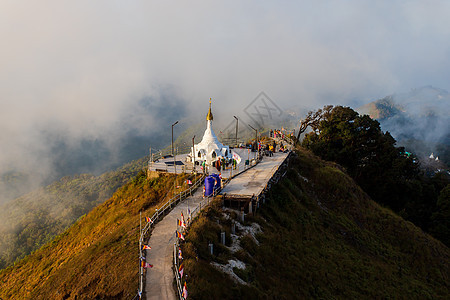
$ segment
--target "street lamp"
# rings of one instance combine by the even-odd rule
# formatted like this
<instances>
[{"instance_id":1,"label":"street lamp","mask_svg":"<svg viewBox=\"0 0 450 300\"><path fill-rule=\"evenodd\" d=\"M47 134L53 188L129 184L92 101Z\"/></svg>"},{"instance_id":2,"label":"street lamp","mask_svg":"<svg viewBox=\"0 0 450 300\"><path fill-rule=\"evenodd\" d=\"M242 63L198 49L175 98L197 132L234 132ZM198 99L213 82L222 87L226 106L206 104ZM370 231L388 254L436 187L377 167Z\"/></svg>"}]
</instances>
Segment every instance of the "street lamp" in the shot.
<instances>
[{"instance_id":1,"label":"street lamp","mask_svg":"<svg viewBox=\"0 0 450 300\"><path fill-rule=\"evenodd\" d=\"M257 129L256 129L249 124L248 125L251 129L255 130L255 137L256 149L257 147L256 151L258 152L258 156L259 156L258 141Z\"/></svg>"},{"instance_id":2,"label":"street lamp","mask_svg":"<svg viewBox=\"0 0 450 300\"><path fill-rule=\"evenodd\" d=\"M238 141L237 143L238 137L238 118L236 116L232 116L236 119L236 132L235 139L236 147L238 147Z\"/></svg>"},{"instance_id":3,"label":"street lamp","mask_svg":"<svg viewBox=\"0 0 450 300\"><path fill-rule=\"evenodd\" d=\"M173 142L173 129L176 124L178 124L178 121L177 121L173 124L172 125L172 143L171 141L172 154L174 161L174 165L175 175L176 173L176 163L174 151Z\"/></svg>"},{"instance_id":4,"label":"street lamp","mask_svg":"<svg viewBox=\"0 0 450 300\"><path fill-rule=\"evenodd\" d=\"M196 156L195 149L195 134L192 139L192 147L193 163L193 171L195 174L195 154Z\"/></svg>"}]
</instances>

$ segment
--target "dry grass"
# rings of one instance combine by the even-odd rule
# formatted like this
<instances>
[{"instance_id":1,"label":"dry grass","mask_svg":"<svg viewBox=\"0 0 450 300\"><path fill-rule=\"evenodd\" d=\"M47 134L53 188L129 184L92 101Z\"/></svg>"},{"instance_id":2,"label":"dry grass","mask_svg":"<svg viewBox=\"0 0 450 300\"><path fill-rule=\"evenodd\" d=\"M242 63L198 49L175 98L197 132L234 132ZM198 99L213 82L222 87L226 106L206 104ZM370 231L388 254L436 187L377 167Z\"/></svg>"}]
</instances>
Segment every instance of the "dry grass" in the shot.
<instances>
[{"instance_id":1,"label":"dry grass","mask_svg":"<svg viewBox=\"0 0 450 300\"><path fill-rule=\"evenodd\" d=\"M12 266L0 272L0 298L5 299L132 299L136 293L138 286L138 267L139 211L144 216L149 216L154 212L155 207L170 196L169 192L173 186L174 176L167 175L147 181L145 174L141 173L134 180L117 191L112 198L97 207L77 222L61 235L54 240L24 259Z\"/></svg>"}]
</instances>

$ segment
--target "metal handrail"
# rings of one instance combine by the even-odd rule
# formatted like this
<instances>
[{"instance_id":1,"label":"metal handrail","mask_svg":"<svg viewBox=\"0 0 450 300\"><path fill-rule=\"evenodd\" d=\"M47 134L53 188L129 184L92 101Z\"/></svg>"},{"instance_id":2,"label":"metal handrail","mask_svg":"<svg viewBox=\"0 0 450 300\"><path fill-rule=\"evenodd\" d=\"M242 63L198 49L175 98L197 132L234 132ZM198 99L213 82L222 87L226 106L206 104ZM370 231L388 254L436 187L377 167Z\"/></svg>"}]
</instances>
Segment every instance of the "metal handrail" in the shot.
<instances>
[{"instance_id":1,"label":"metal handrail","mask_svg":"<svg viewBox=\"0 0 450 300\"><path fill-rule=\"evenodd\" d=\"M162 207L156 209L154 213L150 218L149 222L146 223L140 234L139 243L140 258L144 257L142 249L142 245L144 238L147 233L157 222L160 216L165 214L167 210L171 209L172 204L180 201L187 198L188 192L190 196L203 182L205 176L202 174L200 178L188 189L181 192L164 203ZM139 272L139 284L138 295L142 296L143 290L143 270L142 263L140 263Z\"/></svg>"},{"instance_id":2,"label":"metal handrail","mask_svg":"<svg viewBox=\"0 0 450 300\"><path fill-rule=\"evenodd\" d=\"M173 269L177 286L178 294L179 299L182 300L184 299L182 295L182 288L181 279L178 272L179 264L179 262L177 258L179 247L178 239L177 238L175 244L174 242L173 261ZM218 187L220 188L213 189L213 191L212 195L205 197L193 211L191 211L191 217L194 218L200 211L206 207L212 202L209 200L213 198L220 193L223 187ZM193 220L191 219L186 225L186 229L190 226ZM203 208L202 207L202 203L204 203ZM225 186L226 182L224 185Z\"/></svg>"}]
</instances>

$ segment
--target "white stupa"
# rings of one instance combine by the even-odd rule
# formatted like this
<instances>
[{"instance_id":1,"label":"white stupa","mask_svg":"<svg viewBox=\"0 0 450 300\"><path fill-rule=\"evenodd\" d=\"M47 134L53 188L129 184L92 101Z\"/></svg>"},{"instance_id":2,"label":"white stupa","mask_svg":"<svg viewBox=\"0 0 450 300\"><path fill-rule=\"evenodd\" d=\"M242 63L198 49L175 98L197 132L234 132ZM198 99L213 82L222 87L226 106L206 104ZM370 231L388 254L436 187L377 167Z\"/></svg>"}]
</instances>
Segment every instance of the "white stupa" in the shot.
<instances>
[{"instance_id":1,"label":"white stupa","mask_svg":"<svg viewBox=\"0 0 450 300\"><path fill-rule=\"evenodd\" d=\"M190 155L193 162L193 155L195 155L195 161L201 163L199 162L206 161L206 165L210 165L221 157L226 158L231 158L232 156L229 147L220 143L212 128L213 116L211 110L211 99L208 113L206 117L207 123L207 127L205 131L201 142L191 147L191 151Z\"/></svg>"}]
</instances>

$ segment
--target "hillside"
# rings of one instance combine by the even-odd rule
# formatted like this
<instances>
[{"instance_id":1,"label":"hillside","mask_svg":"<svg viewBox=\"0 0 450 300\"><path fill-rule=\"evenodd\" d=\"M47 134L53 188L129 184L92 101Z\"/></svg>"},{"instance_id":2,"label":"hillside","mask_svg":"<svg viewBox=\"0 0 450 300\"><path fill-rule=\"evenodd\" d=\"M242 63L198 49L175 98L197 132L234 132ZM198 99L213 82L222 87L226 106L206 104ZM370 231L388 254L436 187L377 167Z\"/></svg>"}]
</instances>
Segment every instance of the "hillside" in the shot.
<instances>
[{"instance_id":1,"label":"hillside","mask_svg":"<svg viewBox=\"0 0 450 300\"><path fill-rule=\"evenodd\" d=\"M147 180L145 173L141 172L137 177L121 188L108 200L98 206L85 216L81 218L65 232L52 241L14 265L0 272L0 298L5 299L130 299L135 296L138 284L138 264L139 214L141 210L143 218L152 214L158 204L171 195L173 184L174 176L168 175Z\"/></svg>"},{"instance_id":2,"label":"hillside","mask_svg":"<svg viewBox=\"0 0 450 300\"><path fill-rule=\"evenodd\" d=\"M189 299L309 299L313 298L330 299L336 298L343 299L401 298L410 299L449 299L450 249L412 224L371 200L337 164L323 161L300 147L284 178L270 190L266 198L267 202L258 209L256 216L246 216L246 223L239 222L236 213L222 209L219 199L214 206L203 212L193 224L182 247ZM226 231L226 246L219 244L220 231ZM219 264L234 276L235 280L211 264ZM236 235L230 235L232 219L237 225ZM209 254L208 245L211 241L214 245L214 255Z\"/></svg>"},{"instance_id":3,"label":"hillside","mask_svg":"<svg viewBox=\"0 0 450 300\"><path fill-rule=\"evenodd\" d=\"M24 257L53 239L56 235L60 234L71 225L80 217L90 211L96 206L112 196L115 191L135 176L142 168L145 158L131 162L113 171L107 172L99 176L86 174L74 176L67 176L53 183L0 206L0 269L12 264L16 260Z\"/></svg>"},{"instance_id":4,"label":"hillside","mask_svg":"<svg viewBox=\"0 0 450 300\"><path fill-rule=\"evenodd\" d=\"M357 109L359 113L369 115L380 122L383 131L389 131L401 146L405 146L407 150L415 153L420 159L424 160L432 153L439 157L447 166L450 166L450 93L444 90L430 86L426 86L420 88L414 89L406 93L402 93L391 95L369 103Z\"/></svg>"}]
</instances>

